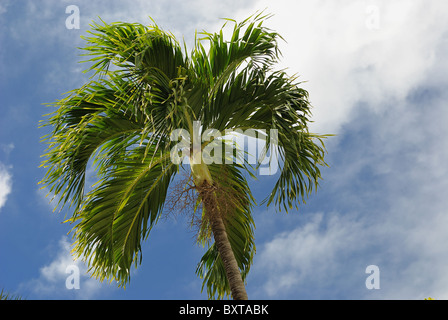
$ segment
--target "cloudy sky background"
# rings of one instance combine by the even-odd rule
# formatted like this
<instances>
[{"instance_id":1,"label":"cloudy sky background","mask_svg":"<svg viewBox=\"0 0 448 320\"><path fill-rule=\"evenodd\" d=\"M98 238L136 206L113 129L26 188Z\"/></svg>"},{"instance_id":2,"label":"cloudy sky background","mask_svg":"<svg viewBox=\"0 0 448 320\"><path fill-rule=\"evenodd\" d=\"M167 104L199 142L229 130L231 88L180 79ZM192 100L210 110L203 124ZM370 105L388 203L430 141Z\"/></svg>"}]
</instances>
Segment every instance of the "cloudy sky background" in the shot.
<instances>
[{"instance_id":1,"label":"cloudy sky background","mask_svg":"<svg viewBox=\"0 0 448 320\"><path fill-rule=\"evenodd\" d=\"M250 299L398 299L448 298L448 232L448 171L448 92L448 2L440 0L386 0L240 1L229 0L211 1L52 1L0 0L0 287L20 294L29 299L205 299L206 295L200 293L202 281L193 273L204 249L194 245L193 234L182 217L169 218L160 222L145 243L142 264L132 275L129 287L125 290L90 279L83 264L72 260L70 250L69 226L62 224L64 213L55 214L37 183L45 173L39 166L45 146L39 142L46 129L38 129L38 122L49 109L41 104L58 100L62 93L80 86L87 80L77 47L83 46L82 38L92 20L119 21L150 23L149 15L162 27L185 39L189 47L193 43L195 30L217 31L224 22L218 18L233 18L240 21L259 10L275 14L266 25L282 34L286 41L280 45L284 56L278 68L287 68L290 75L299 74L314 106L312 132L338 134L327 142L329 168L324 169L321 187L298 212L278 213L273 208L255 207L257 253L246 285ZM367 290L365 283L368 265L378 265L380 272L380 289ZM272 187L274 179L267 177L252 183L256 200L261 201ZM66 289L67 267L77 265L81 272L79 291ZM80 29L66 29L66 8L74 4L80 9Z\"/></svg>"}]
</instances>

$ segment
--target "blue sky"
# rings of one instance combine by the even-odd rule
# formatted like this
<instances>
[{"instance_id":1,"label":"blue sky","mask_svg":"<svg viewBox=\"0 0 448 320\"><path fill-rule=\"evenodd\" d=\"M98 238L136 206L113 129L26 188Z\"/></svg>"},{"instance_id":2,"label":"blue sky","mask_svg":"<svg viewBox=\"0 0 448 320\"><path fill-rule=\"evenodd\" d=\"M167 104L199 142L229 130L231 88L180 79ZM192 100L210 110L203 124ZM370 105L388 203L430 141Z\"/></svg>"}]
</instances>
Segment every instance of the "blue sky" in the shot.
<instances>
[{"instance_id":1,"label":"blue sky","mask_svg":"<svg viewBox=\"0 0 448 320\"><path fill-rule=\"evenodd\" d=\"M448 4L441 0L386 0L244 1L225 0L217 1L52 1L0 0L0 287L30 299L206 299L205 293L201 294L201 280L193 273L204 249L194 244L194 235L182 216L163 219L151 233L143 249L143 264L132 273L130 286L125 290L89 278L84 265L70 257L70 226L62 223L65 213L55 214L37 183L45 173L39 166L45 146L39 142L46 129L38 129L38 122L49 109L42 104L60 99L62 93L80 86L87 80L79 55L82 38L92 20L119 21L150 23L149 15L162 27L192 43L195 30L217 31L223 22L218 18L227 17L241 20L261 9L276 15L266 23L288 41L281 44L283 58L279 68L287 67L291 75L299 74L314 106L312 132L338 134L327 142L329 168L323 169L323 180L319 189L298 212L279 213L272 207L257 206L254 211L257 252L247 283L249 299L398 299L448 298L448 248L448 200L446 191L448 187L448 107L447 103L448 67ZM64 284L67 278L66 267L76 265L81 271L80 290L68 290ZM257 201L261 202L275 181L271 176L251 183ZM75 4L80 10L80 29L66 29L66 8ZM366 268L376 264L380 271L380 289L366 289Z\"/></svg>"}]
</instances>

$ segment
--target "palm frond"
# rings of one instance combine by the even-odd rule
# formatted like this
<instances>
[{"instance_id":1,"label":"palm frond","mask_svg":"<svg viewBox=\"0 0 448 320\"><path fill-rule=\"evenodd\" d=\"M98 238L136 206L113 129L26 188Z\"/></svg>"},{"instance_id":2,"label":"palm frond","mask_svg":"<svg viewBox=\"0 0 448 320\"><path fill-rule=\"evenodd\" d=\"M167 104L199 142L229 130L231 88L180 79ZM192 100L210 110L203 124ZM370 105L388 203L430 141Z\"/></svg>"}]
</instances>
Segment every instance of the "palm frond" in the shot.
<instances>
[{"instance_id":1,"label":"palm frond","mask_svg":"<svg viewBox=\"0 0 448 320\"><path fill-rule=\"evenodd\" d=\"M48 143L48 148L41 166L48 169L47 173L40 183L49 188L49 192L60 196L60 204L64 205L69 202L75 205L75 210L78 208L84 195L86 166L95 153L102 147L110 146L107 156L110 162L120 157L124 149L134 143L136 135L144 126L144 122L133 112L133 118L130 114L129 105L123 100L111 82L101 81L103 82L91 82L81 90L73 92L71 95L55 104L59 108L43 126L53 126L53 133L43 139Z\"/></svg>"},{"instance_id":2,"label":"palm frond","mask_svg":"<svg viewBox=\"0 0 448 320\"><path fill-rule=\"evenodd\" d=\"M163 155L156 157L143 157L146 147L138 147L128 152L122 159L116 161L104 172L104 176L95 189L88 193L80 211L71 221L77 223L73 230L73 235L76 240L74 252L87 261L93 275L101 280L107 279L117 281L121 285L125 285L129 280L132 263L138 264L141 260L141 243L158 220L164 204L169 184L177 171L177 167L165 160ZM150 152L155 151L152 147Z\"/></svg>"},{"instance_id":3,"label":"palm frond","mask_svg":"<svg viewBox=\"0 0 448 320\"><path fill-rule=\"evenodd\" d=\"M321 176L319 167L328 165L324 162L325 148L322 140L332 135L323 135L308 133L308 124L311 113L311 106L308 99L308 92L301 88L294 77L288 77L284 71L271 72L266 69L253 69L250 65L240 72L236 72L230 77L228 82L217 91L210 108L216 113L211 125L219 130L232 129L244 129L264 130L267 135L265 148L268 153L272 140L270 130L276 130L278 138L276 140L279 156L277 165L281 168L281 174L273 190L264 203L270 204L273 200L280 210L285 209L298 208L298 204L305 200L317 185Z\"/></svg>"},{"instance_id":4,"label":"palm frond","mask_svg":"<svg viewBox=\"0 0 448 320\"><path fill-rule=\"evenodd\" d=\"M280 53L277 42L280 37L277 33L268 29L262 25L266 16L256 15L251 21L252 17L240 23L234 22L234 28L230 41L225 40L222 30L218 33L202 33L205 37L197 41L197 45L191 56L191 67L190 76L197 87L203 87L203 105L195 105L194 110L195 114L201 114L200 118L206 124L210 123L214 120L216 109L211 105L217 92L222 88L236 71L246 63L251 65L251 67L260 69L269 67L274 64ZM209 42L209 50L207 51L201 43L205 40Z\"/></svg>"},{"instance_id":5,"label":"palm frond","mask_svg":"<svg viewBox=\"0 0 448 320\"><path fill-rule=\"evenodd\" d=\"M16 294L6 291L3 289L1 289L0 294L0 300L23 300L23 299L20 295Z\"/></svg>"}]
</instances>

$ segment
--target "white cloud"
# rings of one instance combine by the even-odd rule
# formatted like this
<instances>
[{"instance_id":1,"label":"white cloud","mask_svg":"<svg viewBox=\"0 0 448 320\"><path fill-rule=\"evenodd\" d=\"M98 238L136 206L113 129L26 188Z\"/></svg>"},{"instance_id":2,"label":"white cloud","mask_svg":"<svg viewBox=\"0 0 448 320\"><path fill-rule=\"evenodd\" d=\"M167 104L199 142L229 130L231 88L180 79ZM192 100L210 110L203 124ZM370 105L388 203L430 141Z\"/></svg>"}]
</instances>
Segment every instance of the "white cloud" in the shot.
<instances>
[{"instance_id":1,"label":"white cloud","mask_svg":"<svg viewBox=\"0 0 448 320\"><path fill-rule=\"evenodd\" d=\"M371 1L354 1L350 0L336 1L327 0L309 1L293 1L281 0L273 2L265 0L257 2L257 8L265 8L276 15L268 24L285 38L287 43L282 45L283 65L289 68L291 73L298 73L303 81L310 81L303 86L309 90L312 103L315 107L313 111L315 123L311 125L314 131L326 133L338 133L342 125L350 120L357 102L368 102L373 109L379 112L384 112L384 104L393 99L403 99L421 82L429 68L435 63L434 48L443 38L448 22L443 14L448 8L448 3L442 1L400 0L391 2L383 0ZM372 5L379 9L379 29L367 28L366 23L371 17L365 10Z\"/></svg>"},{"instance_id":2,"label":"white cloud","mask_svg":"<svg viewBox=\"0 0 448 320\"><path fill-rule=\"evenodd\" d=\"M16 146L12 143L8 143L10 144L0 144L0 148L6 156L7 157L9 156L12 151L15 147Z\"/></svg>"},{"instance_id":3,"label":"white cloud","mask_svg":"<svg viewBox=\"0 0 448 320\"><path fill-rule=\"evenodd\" d=\"M65 235L59 242L55 258L48 264L39 269L39 277L24 283L20 286L20 291L28 291L32 292L34 298L44 299L47 298L70 299L93 299L98 298L107 293L107 289L112 289L108 284L102 283L94 278L90 278L87 272L87 268L82 261L74 259L71 253L71 246ZM69 283L74 284L73 278L78 276L74 273L79 271L79 289L71 287ZM65 285L68 280L69 286Z\"/></svg>"},{"instance_id":4,"label":"white cloud","mask_svg":"<svg viewBox=\"0 0 448 320\"><path fill-rule=\"evenodd\" d=\"M224 22L217 20L220 18L231 18L249 8L255 1L245 1L244 3L236 0L218 1L198 0L187 1L176 0L168 2L159 2L149 3L145 0L132 1L132 7L127 2L117 1L78 2L82 19L89 23L93 20L98 21L98 16L107 22L114 22L118 21L129 22L137 22L145 24L152 23L149 17L153 18L161 27L171 31L178 36L193 39L195 30L201 31L207 29L211 26L221 25ZM110 10L104 10L106 6Z\"/></svg>"},{"instance_id":5,"label":"white cloud","mask_svg":"<svg viewBox=\"0 0 448 320\"><path fill-rule=\"evenodd\" d=\"M329 142L329 157L332 167L324 171L324 186L318 192L320 201L331 201L321 205L334 208L311 219L306 215L294 219L278 234L268 233L277 229L263 227L267 218L261 219L262 238L271 235L270 239L259 245L253 268L254 294L259 297L284 298L365 298L422 299L429 296L443 299L448 297L448 277L444 271L448 261L446 228L448 224L446 191L448 187L448 152L447 129L446 90L448 65L446 61L448 22L443 16L448 4L442 1L333 1L288 2L280 0L266 5L276 15L268 25L285 37L288 43L283 45L284 65L302 76L314 106L315 123L311 128L319 132L340 134ZM381 289L369 291L365 286L365 267L376 263L381 269ZM366 29L366 9L371 4L379 9L379 30Z\"/></svg>"},{"instance_id":6,"label":"white cloud","mask_svg":"<svg viewBox=\"0 0 448 320\"><path fill-rule=\"evenodd\" d=\"M4 206L7 200L8 195L11 193L12 187L12 176L10 172L10 169L0 162L0 209Z\"/></svg>"},{"instance_id":7,"label":"white cloud","mask_svg":"<svg viewBox=\"0 0 448 320\"><path fill-rule=\"evenodd\" d=\"M10 1L8 0L3 0L1 4L0 2L0 15L6 13L8 9L7 9L10 4Z\"/></svg>"},{"instance_id":8,"label":"white cloud","mask_svg":"<svg viewBox=\"0 0 448 320\"><path fill-rule=\"evenodd\" d=\"M262 282L262 291L270 298L278 298L285 297L292 293L300 293L306 296L306 290L332 282L331 279L337 277L341 263L340 258L348 252L355 250L360 239L367 236L365 233L361 234L362 226L350 217L334 214L326 215L317 212L305 223L295 229L278 234L270 241L262 245L256 257L254 272L257 278L262 274L266 281Z\"/></svg>"},{"instance_id":9,"label":"white cloud","mask_svg":"<svg viewBox=\"0 0 448 320\"><path fill-rule=\"evenodd\" d=\"M319 189L316 201L334 209L325 213L306 213L306 205L299 216L290 215L280 218L269 212L263 213L260 220L262 238L271 237L259 245L252 272L253 280L257 297L288 298L407 299L422 299L429 296L441 299L448 298L448 277L445 271L448 263L448 252L446 248L448 219L446 191L448 187L448 141L442 137L448 136L446 103L448 96L445 92L432 88L432 98L425 98L423 109L420 100L414 97L405 104L395 105L382 115L370 110L359 111L353 122L346 126L343 138L350 140L333 145L329 152L335 162L332 167L324 172L325 184ZM367 290L364 284L368 275L364 273L367 266L373 264L379 266L381 273L381 290ZM272 224L279 220L289 221L281 233L272 234Z\"/></svg>"},{"instance_id":10,"label":"white cloud","mask_svg":"<svg viewBox=\"0 0 448 320\"><path fill-rule=\"evenodd\" d=\"M445 211L439 211L428 215L408 202L407 206L399 207L387 212L370 212L375 218L367 218L361 214L342 214L335 212L327 214L316 213L312 219L302 218L302 225L294 229L275 235L273 239L258 247L258 251L248 285L253 284L253 298L288 299L422 299L429 296L444 299L448 298L448 280L445 269L448 259L445 245L448 240L445 230L448 223L448 217ZM365 286L365 281L368 276L365 272L367 265L378 265L380 272L380 290L368 290ZM410 211L400 212L406 209Z\"/></svg>"}]
</instances>

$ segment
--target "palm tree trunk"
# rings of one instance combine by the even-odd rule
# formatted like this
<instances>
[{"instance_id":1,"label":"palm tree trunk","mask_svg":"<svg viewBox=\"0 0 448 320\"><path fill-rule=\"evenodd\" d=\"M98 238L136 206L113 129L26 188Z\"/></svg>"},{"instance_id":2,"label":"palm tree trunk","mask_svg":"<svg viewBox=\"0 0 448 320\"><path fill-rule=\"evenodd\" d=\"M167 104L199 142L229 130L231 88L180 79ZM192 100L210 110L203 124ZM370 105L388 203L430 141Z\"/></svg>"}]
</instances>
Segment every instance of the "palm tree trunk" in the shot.
<instances>
[{"instance_id":1,"label":"palm tree trunk","mask_svg":"<svg viewBox=\"0 0 448 320\"><path fill-rule=\"evenodd\" d=\"M232 249L230 244L222 217L218 214L213 214L210 220L212 230L217 248L224 265L227 277L230 287L232 294L233 300L248 300L248 298L239 268Z\"/></svg>"},{"instance_id":2,"label":"palm tree trunk","mask_svg":"<svg viewBox=\"0 0 448 320\"><path fill-rule=\"evenodd\" d=\"M201 197L205 211L210 223L211 228L219 254L223 263L233 299L236 300L248 300L248 298L239 268L227 234L221 211L217 200L213 181L206 165L200 162L195 164L191 158L191 167L193 174L196 187Z\"/></svg>"},{"instance_id":3,"label":"palm tree trunk","mask_svg":"<svg viewBox=\"0 0 448 320\"><path fill-rule=\"evenodd\" d=\"M219 254L223 262L226 273L227 279L229 283L233 299L238 300L248 300L248 298L240 271L227 235L225 225L218 206L214 189L205 182L201 187L200 193L203 205L210 223L211 228Z\"/></svg>"}]
</instances>

